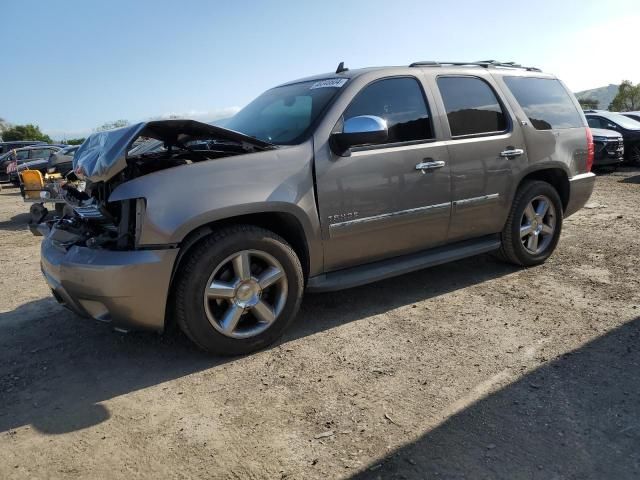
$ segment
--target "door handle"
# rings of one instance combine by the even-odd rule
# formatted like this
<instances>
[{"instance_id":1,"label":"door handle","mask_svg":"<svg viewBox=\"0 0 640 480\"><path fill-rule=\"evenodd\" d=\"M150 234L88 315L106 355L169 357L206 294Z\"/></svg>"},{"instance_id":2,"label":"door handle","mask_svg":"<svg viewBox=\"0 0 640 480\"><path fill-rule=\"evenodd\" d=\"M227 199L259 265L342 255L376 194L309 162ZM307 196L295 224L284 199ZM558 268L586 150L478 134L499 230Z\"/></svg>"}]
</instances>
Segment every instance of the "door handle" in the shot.
<instances>
[{"instance_id":1,"label":"door handle","mask_svg":"<svg viewBox=\"0 0 640 480\"><path fill-rule=\"evenodd\" d=\"M424 159L427 160L416 164L415 169L417 170L421 170L422 173L425 174L427 170L432 170L444 167L446 162L442 161L439 161L428 159Z\"/></svg>"},{"instance_id":2,"label":"door handle","mask_svg":"<svg viewBox=\"0 0 640 480\"><path fill-rule=\"evenodd\" d=\"M514 158L520 156L524 154L524 150L519 148L509 147L507 147L507 149L501 152L499 156L506 158Z\"/></svg>"}]
</instances>

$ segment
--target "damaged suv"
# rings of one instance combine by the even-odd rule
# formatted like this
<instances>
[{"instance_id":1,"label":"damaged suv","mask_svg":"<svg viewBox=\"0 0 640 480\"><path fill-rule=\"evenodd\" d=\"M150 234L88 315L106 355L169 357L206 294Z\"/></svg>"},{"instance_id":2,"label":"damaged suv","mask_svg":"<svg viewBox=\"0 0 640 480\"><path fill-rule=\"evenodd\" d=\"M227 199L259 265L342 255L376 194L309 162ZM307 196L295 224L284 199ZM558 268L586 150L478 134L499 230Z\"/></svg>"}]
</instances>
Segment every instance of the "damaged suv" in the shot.
<instances>
[{"instance_id":1,"label":"damaged suv","mask_svg":"<svg viewBox=\"0 0 640 480\"><path fill-rule=\"evenodd\" d=\"M86 181L86 191L66 189L74 213L42 224L42 271L57 300L78 314L111 323L120 330L147 329L161 331L173 320L199 346L214 353L241 354L263 347L278 339L296 315L304 290L320 292L349 288L480 253L498 251L503 258L518 265L531 266L545 262L558 244L563 219L580 209L590 197L594 185L592 136L577 101L558 79L537 69L490 61L470 63L418 62L406 67L371 68L350 71L340 66L336 72L295 81L268 90L220 127L187 120L153 121L91 135L74 155L74 173ZM132 144L141 137L152 139L162 148L132 151Z\"/></svg>"}]
</instances>

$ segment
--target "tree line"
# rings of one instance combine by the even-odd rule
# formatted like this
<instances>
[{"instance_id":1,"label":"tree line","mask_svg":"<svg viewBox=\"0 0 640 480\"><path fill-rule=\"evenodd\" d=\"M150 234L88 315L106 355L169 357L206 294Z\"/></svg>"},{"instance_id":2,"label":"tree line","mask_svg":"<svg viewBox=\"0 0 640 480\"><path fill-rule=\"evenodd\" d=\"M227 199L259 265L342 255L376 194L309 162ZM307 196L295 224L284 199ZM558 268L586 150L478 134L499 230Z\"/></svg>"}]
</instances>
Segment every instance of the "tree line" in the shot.
<instances>
[{"instance_id":1,"label":"tree line","mask_svg":"<svg viewBox=\"0 0 640 480\"><path fill-rule=\"evenodd\" d=\"M3 141L21 141L25 140L42 141L47 143L61 143L71 145L78 145L83 143L87 139L83 137L77 138L66 139L59 142L55 142L50 136L42 132L38 126L34 124L16 125L11 124L4 119L0 117L0 136ZM115 120L117 121L108 122L94 129L97 132L105 131L123 127L129 125L128 120Z\"/></svg>"},{"instance_id":2,"label":"tree line","mask_svg":"<svg viewBox=\"0 0 640 480\"><path fill-rule=\"evenodd\" d=\"M621 112L636 111L640 110L640 83L634 85L630 80L623 80L620 85L617 94L609 105L607 110ZM583 98L578 100L584 110L592 109L596 109L600 106L598 100L593 98Z\"/></svg>"}]
</instances>

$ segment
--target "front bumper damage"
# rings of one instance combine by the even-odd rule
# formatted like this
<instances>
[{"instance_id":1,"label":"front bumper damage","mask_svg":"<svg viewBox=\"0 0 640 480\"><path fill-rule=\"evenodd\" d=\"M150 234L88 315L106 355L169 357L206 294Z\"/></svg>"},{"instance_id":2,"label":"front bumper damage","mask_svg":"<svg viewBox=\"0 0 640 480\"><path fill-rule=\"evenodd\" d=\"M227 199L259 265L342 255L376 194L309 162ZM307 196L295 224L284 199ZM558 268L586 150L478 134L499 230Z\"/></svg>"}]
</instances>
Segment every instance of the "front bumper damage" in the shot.
<instances>
[{"instance_id":1,"label":"front bumper damage","mask_svg":"<svg viewBox=\"0 0 640 480\"><path fill-rule=\"evenodd\" d=\"M41 266L43 274L57 301L79 315L110 323L117 329L128 330L151 330L160 331L164 329L167 300L173 267L179 250L174 248L151 250L116 251L103 249L96 249L75 245L67 248L57 243L52 237L55 231L55 227L44 237L41 247Z\"/></svg>"}]
</instances>

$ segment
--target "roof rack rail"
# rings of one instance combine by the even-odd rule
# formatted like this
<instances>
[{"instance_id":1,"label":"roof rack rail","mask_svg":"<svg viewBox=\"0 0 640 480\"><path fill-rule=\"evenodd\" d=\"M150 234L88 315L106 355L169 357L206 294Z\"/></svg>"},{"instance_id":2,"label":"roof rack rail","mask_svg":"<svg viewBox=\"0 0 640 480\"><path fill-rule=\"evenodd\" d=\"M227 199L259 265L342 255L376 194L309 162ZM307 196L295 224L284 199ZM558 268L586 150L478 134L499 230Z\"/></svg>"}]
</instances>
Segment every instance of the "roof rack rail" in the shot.
<instances>
[{"instance_id":1,"label":"roof rack rail","mask_svg":"<svg viewBox=\"0 0 640 480\"><path fill-rule=\"evenodd\" d=\"M415 62L410 64L409 67L431 67L454 66L474 66L486 68L493 67L501 67L523 69L528 71L541 72L540 68L532 67L526 67L514 62L500 62L493 60L482 60L484 61L466 62L454 62L422 61Z\"/></svg>"}]
</instances>

